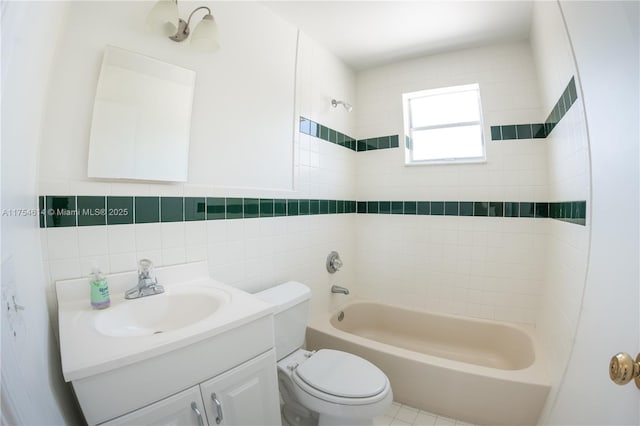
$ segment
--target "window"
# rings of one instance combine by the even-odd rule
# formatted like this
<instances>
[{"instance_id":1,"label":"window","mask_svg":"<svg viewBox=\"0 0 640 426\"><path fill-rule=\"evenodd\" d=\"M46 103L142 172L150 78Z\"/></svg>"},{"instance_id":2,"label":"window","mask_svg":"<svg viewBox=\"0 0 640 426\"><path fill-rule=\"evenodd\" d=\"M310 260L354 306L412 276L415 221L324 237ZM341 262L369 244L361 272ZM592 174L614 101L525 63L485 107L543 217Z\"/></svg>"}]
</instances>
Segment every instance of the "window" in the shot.
<instances>
[{"instance_id":1,"label":"window","mask_svg":"<svg viewBox=\"0 0 640 426\"><path fill-rule=\"evenodd\" d=\"M480 96L478 84L465 85L403 94L405 125L407 139L406 164L465 162L480 162L485 160L485 153Z\"/></svg>"}]
</instances>

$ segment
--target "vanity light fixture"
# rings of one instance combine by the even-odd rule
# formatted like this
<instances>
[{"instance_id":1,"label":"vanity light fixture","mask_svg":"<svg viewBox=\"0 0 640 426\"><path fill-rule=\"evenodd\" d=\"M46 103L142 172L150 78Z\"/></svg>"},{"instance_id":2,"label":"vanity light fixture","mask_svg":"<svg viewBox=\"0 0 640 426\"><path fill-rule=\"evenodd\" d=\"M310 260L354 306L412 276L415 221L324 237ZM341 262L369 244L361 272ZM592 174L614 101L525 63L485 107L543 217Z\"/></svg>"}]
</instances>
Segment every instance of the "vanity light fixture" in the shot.
<instances>
[{"instance_id":1,"label":"vanity light fixture","mask_svg":"<svg viewBox=\"0 0 640 426\"><path fill-rule=\"evenodd\" d=\"M146 24L147 29L154 32L159 31L172 40L178 42L182 42L188 38L191 33L191 44L195 49L202 51L216 51L219 47L217 25L210 9L205 6L198 7L191 12L186 23L183 19L179 18L177 0L159 0L150 11L147 17ZM196 11L203 9L208 11L192 32L189 26L191 19Z\"/></svg>"},{"instance_id":2,"label":"vanity light fixture","mask_svg":"<svg viewBox=\"0 0 640 426\"><path fill-rule=\"evenodd\" d=\"M332 99L331 102L332 107L337 108L338 105L343 105L343 106L347 112L351 112L353 108L354 107L350 104L340 100Z\"/></svg>"}]
</instances>

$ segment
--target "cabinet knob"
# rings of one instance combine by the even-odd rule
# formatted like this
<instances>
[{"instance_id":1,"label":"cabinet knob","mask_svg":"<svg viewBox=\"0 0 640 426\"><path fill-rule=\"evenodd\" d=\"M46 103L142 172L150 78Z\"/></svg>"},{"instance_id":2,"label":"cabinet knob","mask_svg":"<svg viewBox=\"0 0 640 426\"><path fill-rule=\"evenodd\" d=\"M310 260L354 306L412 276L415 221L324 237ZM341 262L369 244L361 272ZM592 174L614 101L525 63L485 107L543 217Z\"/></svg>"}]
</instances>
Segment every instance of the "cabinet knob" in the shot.
<instances>
[{"instance_id":1,"label":"cabinet knob","mask_svg":"<svg viewBox=\"0 0 640 426\"><path fill-rule=\"evenodd\" d=\"M612 356L609 367L609 372L611 380L617 384L622 385L629 383L631 380L635 379L636 386L640 389L640 354L636 357L635 361L630 355L624 352L622 352Z\"/></svg>"}]
</instances>

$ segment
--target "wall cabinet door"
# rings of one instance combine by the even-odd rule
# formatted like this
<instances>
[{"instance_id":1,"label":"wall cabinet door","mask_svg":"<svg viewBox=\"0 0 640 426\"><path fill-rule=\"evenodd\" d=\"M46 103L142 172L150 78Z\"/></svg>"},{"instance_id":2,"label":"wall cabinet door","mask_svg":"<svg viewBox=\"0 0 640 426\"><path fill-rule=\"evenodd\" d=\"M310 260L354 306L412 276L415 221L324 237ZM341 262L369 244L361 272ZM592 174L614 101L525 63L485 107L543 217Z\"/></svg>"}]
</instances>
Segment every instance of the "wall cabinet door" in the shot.
<instances>
[{"instance_id":1,"label":"wall cabinet door","mask_svg":"<svg viewBox=\"0 0 640 426\"><path fill-rule=\"evenodd\" d=\"M201 390L205 405L206 414L210 425L243 426L254 425L258 426L281 425L279 406L279 397L277 381L275 352L272 350L259 356L200 385Z\"/></svg>"},{"instance_id":2,"label":"wall cabinet door","mask_svg":"<svg viewBox=\"0 0 640 426\"><path fill-rule=\"evenodd\" d=\"M172 425L191 426L202 426L206 425L205 415L199 386L195 386L191 388L125 415L102 424L106 426L127 425L139 425L168 426Z\"/></svg>"}]
</instances>

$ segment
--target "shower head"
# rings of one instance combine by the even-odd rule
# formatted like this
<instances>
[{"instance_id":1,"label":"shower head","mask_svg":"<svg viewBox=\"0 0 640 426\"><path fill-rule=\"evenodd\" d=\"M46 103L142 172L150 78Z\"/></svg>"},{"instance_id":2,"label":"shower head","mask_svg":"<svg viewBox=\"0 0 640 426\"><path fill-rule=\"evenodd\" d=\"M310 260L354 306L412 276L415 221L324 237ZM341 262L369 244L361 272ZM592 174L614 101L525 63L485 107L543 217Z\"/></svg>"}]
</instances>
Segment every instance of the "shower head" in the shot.
<instances>
[{"instance_id":1,"label":"shower head","mask_svg":"<svg viewBox=\"0 0 640 426\"><path fill-rule=\"evenodd\" d=\"M343 106L347 112L351 112L353 108L354 107L350 104L340 100L332 99L331 102L332 107L336 108L339 104L343 105Z\"/></svg>"}]
</instances>

